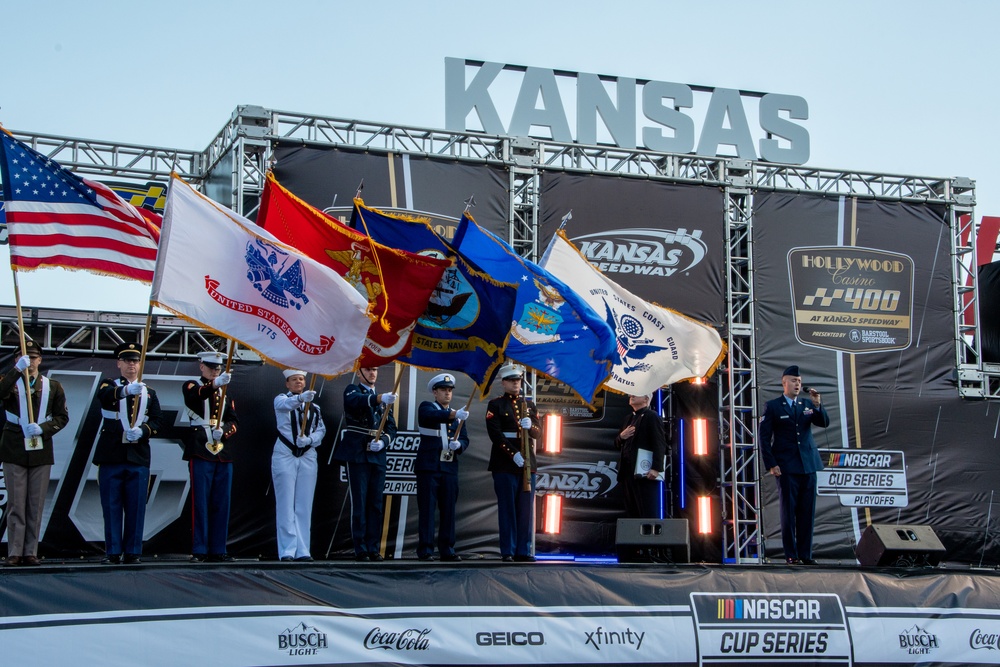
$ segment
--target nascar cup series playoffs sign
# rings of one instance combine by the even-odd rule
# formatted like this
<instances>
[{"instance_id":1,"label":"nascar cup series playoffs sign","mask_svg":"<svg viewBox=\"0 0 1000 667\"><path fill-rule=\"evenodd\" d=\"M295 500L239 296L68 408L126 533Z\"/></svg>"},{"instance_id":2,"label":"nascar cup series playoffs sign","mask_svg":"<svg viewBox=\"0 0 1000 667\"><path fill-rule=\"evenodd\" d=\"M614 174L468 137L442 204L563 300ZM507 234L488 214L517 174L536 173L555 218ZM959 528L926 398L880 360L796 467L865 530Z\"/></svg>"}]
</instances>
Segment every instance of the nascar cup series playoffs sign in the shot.
<instances>
[{"instance_id":1,"label":"nascar cup series playoffs sign","mask_svg":"<svg viewBox=\"0 0 1000 667\"><path fill-rule=\"evenodd\" d=\"M802 344L854 353L878 352L905 349L910 346L913 294L913 260L907 255L874 249L854 247L826 246L793 248L788 254L788 267L796 337Z\"/></svg>"}]
</instances>

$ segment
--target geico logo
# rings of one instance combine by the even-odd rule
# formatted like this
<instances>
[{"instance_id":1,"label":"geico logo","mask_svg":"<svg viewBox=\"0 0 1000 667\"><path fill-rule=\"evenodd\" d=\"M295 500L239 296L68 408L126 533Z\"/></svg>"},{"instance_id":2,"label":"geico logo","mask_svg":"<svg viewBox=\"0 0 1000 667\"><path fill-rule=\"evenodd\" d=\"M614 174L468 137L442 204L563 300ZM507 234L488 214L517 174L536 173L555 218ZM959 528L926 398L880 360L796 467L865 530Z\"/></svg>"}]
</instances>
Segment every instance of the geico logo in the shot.
<instances>
[{"instance_id":1,"label":"geico logo","mask_svg":"<svg viewBox=\"0 0 1000 667\"><path fill-rule=\"evenodd\" d=\"M476 641L479 646L535 646L544 644L544 635L540 632L503 632L497 631L495 632L481 632L476 634Z\"/></svg>"}]
</instances>

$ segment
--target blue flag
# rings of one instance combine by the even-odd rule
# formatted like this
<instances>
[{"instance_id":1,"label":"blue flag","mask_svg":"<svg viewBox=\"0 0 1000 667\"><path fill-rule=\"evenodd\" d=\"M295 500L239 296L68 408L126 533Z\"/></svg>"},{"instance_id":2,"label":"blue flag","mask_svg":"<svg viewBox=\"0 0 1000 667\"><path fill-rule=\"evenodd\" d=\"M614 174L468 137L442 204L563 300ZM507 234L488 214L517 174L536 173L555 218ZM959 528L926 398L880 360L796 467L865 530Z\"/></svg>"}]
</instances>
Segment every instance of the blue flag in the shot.
<instances>
[{"instance_id":1,"label":"blue flag","mask_svg":"<svg viewBox=\"0 0 1000 667\"><path fill-rule=\"evenodd\" d=\"M463 217L452 245L477 267L498 279L519 284L511 337L505 355L569 386L588 404L592 404L597 390L610 375L615 346L614 333L603 318L567 285L535 264L519 256L508 244L467 217Z\"/></svg>"},{"instance_id":2,"label":"blue flag","mask_svg":"<svg viewBox=\"0 0 1000 667\"><path fill-rule=\"evenodd\" d=\"M516 285L496 280L478 270L470 264L421 219L384 213L366 206L356 199L351 226L367 234L377 243L414 253L452 259L452 266L446 270L423 316L418 319L413 335L411 352L397 361L428 369L445 369L465 373L479 386L484 396L488 388L488 381L501 362L510 332L516 297Z\"/></svg>"}]
</instances>

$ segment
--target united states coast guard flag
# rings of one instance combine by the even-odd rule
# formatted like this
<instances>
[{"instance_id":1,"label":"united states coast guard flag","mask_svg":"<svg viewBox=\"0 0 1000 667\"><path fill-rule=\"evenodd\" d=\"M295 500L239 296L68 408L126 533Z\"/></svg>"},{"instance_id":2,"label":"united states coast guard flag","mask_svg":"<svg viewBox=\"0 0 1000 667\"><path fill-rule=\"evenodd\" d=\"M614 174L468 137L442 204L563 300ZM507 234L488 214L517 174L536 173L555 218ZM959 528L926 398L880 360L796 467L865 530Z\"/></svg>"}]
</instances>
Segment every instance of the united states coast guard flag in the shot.
<instances>
[{"instance_id":1,"label":"united states coast guard flag","mask_svg":"<svg viewBox=\"0 0 1000 667\"><path fill-rule=\"evenodd\" d=\"M336 273L283 244L248 220L202 196L175 175L171 178L151 295L151 302L203 327L240 342L276 364L332 377L354 369L371 322L367 314L368 301Z\"/></svg>"},{"instance_id":2,"label":"united states coast guard flag","mask_svg":"<svg viewBox=\"0 0 1000 667\"><path fill-rule=\"evenodd\" d=\"M674 382L710 374L721 361L725 353L725 346L715 329L681 314L648 302L634 295L609 279L592 266L560 230L553 238L541 262L543 268L570 285L596 311L603 314L608 325L614 330L616 342L615 358L611 375L604 386L614 391L629 394L645 394Z\"/></svg>"}]
</instances>

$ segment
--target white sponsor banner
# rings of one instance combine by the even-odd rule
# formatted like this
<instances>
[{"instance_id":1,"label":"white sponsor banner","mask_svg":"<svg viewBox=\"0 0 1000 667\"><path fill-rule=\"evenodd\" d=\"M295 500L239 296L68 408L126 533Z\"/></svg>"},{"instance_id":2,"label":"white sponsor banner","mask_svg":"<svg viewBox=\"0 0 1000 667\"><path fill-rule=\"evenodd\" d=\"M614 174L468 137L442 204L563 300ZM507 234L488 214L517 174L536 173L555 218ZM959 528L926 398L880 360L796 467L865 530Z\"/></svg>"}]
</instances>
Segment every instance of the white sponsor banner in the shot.
<instances>
[{"instance_id":1,"label":"white sponsor banner","mask_svg":"<svg viewBox=\"0 0 1000 667\"><path fill-rule=\"evenodd\" d=\"M150 301L198 324L242 343L279 365L330 376L350 371L360 354L370 325L367 300L335 272L283 244L248 220L202 196L176 176L171 180Z\"/></svg>"},{"instance_id":2,"label":"white sponsor banner","mask_svg":"<svg viewBox=\"0 0 1000 667\"><path fill-rule=\"evenodd\" d=\"M969 665L974 664L1000 664L1000 611L977 609L960 610L952 609L927 609L883 608L876 610L861 608L848 608L849 622L857 661L875 664L929 664L940 663Z\"/></svg>"},{"instance_id":3,"label":"white sponsor banner","mask_svg":"<svg viewBox=\"0 0 1000 667\"><path fill-rule=\"evenodd\" d=\"M817 472L817 495L838 496L842 506L855 507L907 507L908 501L905 460L903 451L848 449L819 449L820 455L824 462L825 469Z\"/></svg>"}]
</instances>

